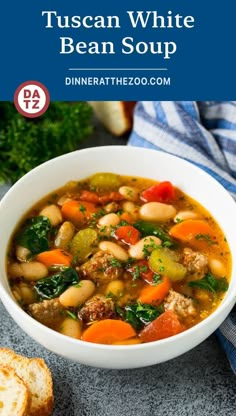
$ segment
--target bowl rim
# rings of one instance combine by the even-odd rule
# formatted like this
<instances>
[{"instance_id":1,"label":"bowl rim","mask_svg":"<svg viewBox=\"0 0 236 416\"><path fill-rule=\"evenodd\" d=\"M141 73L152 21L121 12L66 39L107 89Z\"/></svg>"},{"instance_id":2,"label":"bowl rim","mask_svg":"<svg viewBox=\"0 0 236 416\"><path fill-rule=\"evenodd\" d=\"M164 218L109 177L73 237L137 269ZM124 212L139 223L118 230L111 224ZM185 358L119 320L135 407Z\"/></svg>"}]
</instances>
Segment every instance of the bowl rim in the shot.
<instances>
[{"instance_id":1,"label":"bowl rim","mask_svg":"<svg viewBox=\"0 0 236 416\"><path fill-rule=\"evenodd\" d=\"M231 305L230 309L232 309L234 304L234 300L236 296L236 283L234 287L230 286L219 306L205 319L192 327L181 333L165 339L145 343L130 345L112 345L93 343L82 340L74 339L49 328L37 321L25 312L16 302L11 295L3 286L0 279L0 297L8 312L11 313L6 305L8 303L16 314L28 322L45 335L53 336L59 341L66 338L71 345L86 345L86 348L93 349L99 349L109 351L116 351L121 349L136 350L142 349L146 350L151 349L155 346L166 346L171 343L176 339L183 339L190 336L194 337L195 333L201 331L202 327L210 326L209 324L214 321ZM211 182L221 188L229 202L235 204L235 213L236 211L236 205L234 200L228 191L212 176L200 167L189 161L176 155L158 150L147 148L143 148L136 146L115 145L91 147L74 151L49 160L36 167L19 179L6 193L0 202L0 213L4 208L7 203L8 199L11 194L17 192L18 188L27 180L44 170L44 168L65 159L81 154L91 152L103 152L109 150L113 151L120 150L129 149L128 152L137 151L141 153L154 153L165 158L175 160L177 159L196 172L206 178ZM215 328L204 338L205 339L214 332ZM233 257L232 259L232 272L234 266ZM4 278L6 280L6 269ZM125 175L125 173L120 174Z\"/></svg>"}]
</instances>

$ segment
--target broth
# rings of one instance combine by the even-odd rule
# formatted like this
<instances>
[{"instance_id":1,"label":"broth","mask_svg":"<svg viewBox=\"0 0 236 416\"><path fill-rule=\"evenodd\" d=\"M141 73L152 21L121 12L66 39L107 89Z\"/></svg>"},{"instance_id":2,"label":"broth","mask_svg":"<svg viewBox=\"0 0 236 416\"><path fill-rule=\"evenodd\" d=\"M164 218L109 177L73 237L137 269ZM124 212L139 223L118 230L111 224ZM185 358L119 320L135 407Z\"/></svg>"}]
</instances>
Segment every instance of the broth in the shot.
<instances>
[{"instance_id":1,"label":"broth","mask_svg":"<svg viewBox=\"0 0 236 416\"><path fill-rule=\"evenodd\" d=\"M7 262L7 270L12 293L21 307L35 319L47 326L65 335L90 342L124 345L155 341L177 334L195 325L204 319L216 309L228 288L231 272L231 253L223 232L209 212L202 206L168 181L160 182L145 178L123 176L110 173L98 173L85 180L70 182L41 200L29 210L17 226L9 246Z\"/></svg>"}]
</instances>

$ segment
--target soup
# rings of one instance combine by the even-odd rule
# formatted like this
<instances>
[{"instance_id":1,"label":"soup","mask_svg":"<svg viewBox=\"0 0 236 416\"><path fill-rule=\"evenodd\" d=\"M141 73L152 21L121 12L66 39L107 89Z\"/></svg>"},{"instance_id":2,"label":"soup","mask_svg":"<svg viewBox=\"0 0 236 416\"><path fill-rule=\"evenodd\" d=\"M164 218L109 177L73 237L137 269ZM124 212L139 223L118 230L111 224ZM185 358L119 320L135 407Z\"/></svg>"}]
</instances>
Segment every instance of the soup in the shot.
<instances>
[{"instance_id":1,"label":"soup","mask_svg":"<svg viewBox=\"0 0 236 416\"><path fill-rule=\"evenodd\" d=\"M124 176L111 173L98 173L82 181L67 183L64 187L49 195L35 205L20 222L11 239L8 252L7 271L12 294L23 309L36 320L54 330L68 336L86 341L104 344L125 345L155 341L175 335L197 324L211 314L218 306L227 290L231 272L231 254L222 230L211 215L196 201L168 181L160 182L145 178Z\"/></svg>"}]
</instances>

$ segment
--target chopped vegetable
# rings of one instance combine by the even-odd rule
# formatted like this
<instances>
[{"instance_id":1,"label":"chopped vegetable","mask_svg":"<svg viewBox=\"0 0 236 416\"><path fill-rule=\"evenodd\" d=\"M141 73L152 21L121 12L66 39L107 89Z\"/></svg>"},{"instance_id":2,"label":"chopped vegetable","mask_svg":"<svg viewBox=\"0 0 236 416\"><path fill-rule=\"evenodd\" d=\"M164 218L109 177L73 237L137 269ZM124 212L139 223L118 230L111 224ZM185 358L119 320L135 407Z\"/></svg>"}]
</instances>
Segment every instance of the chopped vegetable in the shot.
<instances>
[{"instance_id":1,"label":"chopped vegetable","mask_svg":"<svg viewBox=\"0 0 236 416\"><path fill-rule=\"evenodd\" d=\"M166 297L171 287L171 283L169 278L167 276L163 276L161 280L158 284L151 286L153 285L148 285L143 288L140 293L138 300L141 303L153 304L157 305L160 304L162 300Z\"/></svg>"},{"instance_id":2,"label":"chopped vegetable","mask_svg":"<svg viewBox=\"0 0 236 416\"><path fill-rule=\"evenodd\" d=\"M61 265L70 266L72 261L73 257L70 253L62 249L52 249L54 250L45 251L40 253L36 256L36 260L42 263L48 268L53 267L51 266Z\"/></svg>"},{"instance_id":3,"label":"chopped vegetable","mask_svg":"<svg viewBox=\"0 0 236 416\"><path fill-rule=\"evenodd\" d=\"M79 226L87 222L98 209L94 204L89 202L83 201L69 200L63 204L61 211L63 216L66 220L72 221L74 223L78 226Z\"/></svg>"},{"instance_id":4,"label":"chopped vegetable","mask_svg":"<svg viewBox=\"0 0 236 416\"><path fill-rule=\"evenodd\" d=\"M77 233L73 238L70 247L71 253L75 256L77 261L81 262L85 261L87 257L91 254L92 248L95 244L97 240L98 236L97 232L94 229L88 228L78 231Z\"/></svg>"},{"instance_id":5,"label":"chopped vegetable","mask_svg":"<svg viewBox=\"0 0 236 416\"><path fill-rule=\"evenodd\" d=\"M155 319L162 313L164 312L164 308L163 305L157 306L142 303L138 302L139 303L130 304L125 306L125 310L124 317L125 321L131 324L135 329L139 329L146 325Z\"/></svg>"},{"instance_id":6,"label":"chopped vegetable","mask_svg":"<svg viewBox=\"0 0 236 416\"><path fill-rule=\"evenodd\" d=\"M142 260L140 260L128 266L126 269L132 275L132 279L135 280L141 278L148 283L151 284L155 283L153 279L153 278L155 274L149 267L148 260L144 259Z\"/></svg>"},{"instance_id":7,"label":"chopped vegetable","mask_svg":"<svg viewBox=\"0 0 236 416\"><path fill-rule=\"evenodd\" d=\"M121 181L119 175L111 173L97 173L91 177L90 184L91 189L98 191L107 191L117 189L121 186Z\"/></svg>"},{"instance_id":8,"label":"chopped vegetable","mask_svg":"<svg viewBox=\"0 0 236 416\"><path fill-rule=\"evenodd\" d=\"M17 112L13 103L7 102L0 103L0 152L1 156L0 173L0 181L9 181L14 182L36 166L50 159L77 149L80 142L92 132L92 109L86 101L74 103L62 102L51 102L49 107L46 113L36 119L25 118Z\"/></svg>"},{"instance_id":9,"label":"chopped vegetable","mask_svg":"<svg viewBox=\"0 0 236 416\"><path fill-rule=\"evenodd\" d=\"M182 332L186 329L184 325L180 322L176 314L171 310L166 311L148 325L140 332L140 337L143 342L150 342L159 340L167 338L178 334Z\"/></svg>"},{"instance_id":10,"label":"chopped vegetable","mask_svg":"<svg viewBox=\"0 0 236 416\"><path fill-rule=\"evenodd\" d=\"M79 280L78 276L76 272L73 268L69 267L68 268L58 273L48 277L38 280L34 288L39 296L43 299L50 299L58 297L62 293L70 286L78 284Z\"/></svg>"},{"instance_id":11,"label":"chopped vegetable","mask_svg":"<svg viewBox=\"0 0 236 416\"><path fill-rule=\"evenodd\" d=\"M95 204L99 203L99 196L94 192L86 190L82 190L82 191L79 197L81 201L85 201Z\"/></svg>"},{"instance_id":12,"label":"chopped vegetable","mask_svg":"<svg viewBox=\"0 0 236 416\"><path fill-rule=\"evenodd\" d=\"M112 344L115 342L123 341L127 340L136 336L136 333L132 326L128 323L120 320L106 319L95 323L90 326L84 331L81 339L85 341L90 342L104 344Z\"/></svg>"},{"instance_id":13,"label":"chopped vegetable","mask_svg":"<svg viewBox=\"0 0 236 416\"><path fill-rule=\"evenodd\" d=\"M44 216L36 216L38 217L33 217L27 220L23 225L23 227L17 236L16 240L19 245L29 249L32 254L38 254L39 252L48 250L49 248L48 236L51 228L51 224L49 219Z\"/></svg>"},{"instance_id":14,"label":"chopped vegetable","mask_svg":"<svg viewBox=\"0 0 236 416\"><path fill-rule=\"evenodd\" d=\"M141 199L146 202L153 202L172 203L175 198L175 189L171 182L167 181L164 181L152 186L148 188L141 193Z\"/></svg>"},{"instance_id":15,"label":"chopped vegetable","mask_svg":"<svg viewBox=\"0 0 236 416\"><path fill-rule=\"evenodd\" d=\"M169 230L169 234L173 237L183 242L186 242L197 247L203 244L208 244L209 239L213 241L214 235L213 231L209 224L203 220L192 219L188 219L190 220L185 220L176 224ZM207 238L202 238L205 236Z\"/></svg>"},{"instance_id":16,"label":"chopped vegetable","mask_svg":"<svg viewBox=\"0 0 236 416\"><path fill-rule=\"evenodd\" d=\"M211 273L208 273L201 279L193 281L190 281L188 284L190 287L199 288L206 290L207 290L216 294L216 292L224 292L228 290L228 282L226 278L224 277L219 278L215 278Z\"/></svg>"},{"instance_id":17,"label":"chopped vegetable","mask_svg":"<svg viewBox=\"0 0 236 416\"><path fill-rule=\"evenodd\" d=\"M173 241L170 237L163 229L161 226L154 223L149 222L140 220L135 223L134 226L136 228L141 232L141 236L143 237L153 235L161 239L163 243L163 245L170 247L174 245Z\"/></svg>"},{"instance_id":18,"label":"chopped vegetable","mask_svg":"<svg viewBox=\"0 0 236 416\"><path fill-rule=\"evenodd\" d=\"M167 276L173 281L177 281L181 280L185 277L187 270L182 264L178 263L178 257L174 251L172 251L166 247L161 247L161 246L152 252L149 259L149 265L152 270L156 273Z\"/></svg>"},{"instance_id":19,"label":"chopped vegetable","mask_svg":"<svg viewBox=\"0 0 236 416\"><path fill-rule=\"evenodd\" d=\"M113 191L109 193L104 195L99 196L99 203L101 204L105 204L111 201L115 202L116 201L122 201L120 200L124 199L122 195L118 192L115 192Z\"/></svg>"},{"instance_id":20,"label":"chopped vegetable","mask_svg":"<svg viewBox=\"0 0 236 416\"><path fill-rule=\"evenodd\" d=\"M121 221L126 221L126 223L132 224L134 222L134 218L133 217L130 213L126 212L122 212L124 213L121 213L120 217Z\"/></svg>"},{"instance_id":21,"label":"chopped vegetable","mask_svg":"<svg viewBox=\"0 0 236 416\"><path fill-rule=\"evenodd\" d=\"M133 245L137 243L139 241L140 237L140 233L136 228L131 225L124 225L117 228L114 233L114 237L126 244Z\"/></svg>"}]
</instances>

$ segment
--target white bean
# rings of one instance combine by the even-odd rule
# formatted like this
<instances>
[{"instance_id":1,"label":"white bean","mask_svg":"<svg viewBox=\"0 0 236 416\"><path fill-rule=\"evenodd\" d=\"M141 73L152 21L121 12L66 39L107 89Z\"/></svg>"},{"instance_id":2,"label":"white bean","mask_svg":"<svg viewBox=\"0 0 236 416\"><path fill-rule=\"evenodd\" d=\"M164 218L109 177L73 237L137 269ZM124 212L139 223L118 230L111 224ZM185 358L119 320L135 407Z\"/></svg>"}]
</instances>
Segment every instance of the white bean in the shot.
<instances>
[{"instance_id":1,"label":"white bean","mask_svg":"<svg viewBox=\"0 0 236 416\"><path fill-rule=\"evenodd\" d=\"M122 280L114 280L110 282L109 283L107 286L105 291L106 295L110 294L110 293L115 295L116 296L121 296L122 293L124 289L124 282L123 284Z\"/></svg>"},{"instance_id":2,"label":"white bean","mask_svg":"<svg viewBox=\"0 0 236 416\"><path fill-rule=\"evenodd\" d=\"M136 259L143 259L145 256L145 251L152 252L150 251L154 250L156 245L158 246L162 244L162 242L158 237L152 236L147 236L142 239L137 243L134 245L129 247L129 256Z\"/></svg>"},{"instance_id":3,"label":"white bean","mask_svg":"<svg viewBox=\"0 0 236 416\"><path fill-rule=\"evenodd\" d=\"M136 207L134 203L130 201L125 201L124 203L123 201L122 208L125 212L132 213L135 209Z\"/></svg>"},{"instance_id":4,"label":"white bean","mask_svg":"<svg viewBox=\"0 0 236 416\"><path fill-rule=\"evenodd\" d=\"M133 187L127 186L121 186L119 189L119 193L126 199L129 201L138 201L139 197L139 193L137 189Z\"/></svg>"},{"instance_id":5,"label":"white bean","mask_svg":"<svg viewBox=\"0 0 236 416\"><path fill-rule=\"evenodd\" d=\"M211 257L211 258L208 259L208 264L210 269L212 273L218 277L221 277L226 276L226 269L224 264L223 263L223 262L216 258Z\"/></svg>"},{"instance_id":6,"label":"white bean","mask_svg":"<svg viewBox=\"0 0 236 416\"><path fill-rule=\"evenodd\" d=\"M175 217L176 213L176 210L174 206L158 202L149 202L143 205L142 205L139 211L140 218L144 220L151 221L159 221L157 222L167 221Z\"/></svg>"},{"instance_id":7,"label":"white bean","mask_svg":"<svg viewBox=\"0 0 236 416\"><path fill-rule=\"evenodd\" d=\"M174 218L174 222L177 223L180 221L186 220L189 219L194 219L201 218L201 216L200 214L190 210L185 210L187 211L181 211L177 212L177 213Z\"/></svg>"},{"instance_id":8,"label":"white bean","mask_svg":"<svg viewBox=\"0 0 236 416\"><path fill-rule=\"evenodd\" d=\"M16 248L16 256L17 258L20 262L24 262L28 261L31 254L30 250L28 248L21 246L18 245Z\"/></svg>"},{"instance_id":9,"label":"white bean","mask_svg":"<svg viewBox=\"0 0 236 416\"><path fill-rule=\"evenodd\" d=\"M72 286L67 289L59 296L59 300L61 304L65 307L77 307L84 304L84 302L92 296L95 290L95 285L92 281L88 280L81 280L78 284L78 286Z\"/></svg>"},{"instance_id":10,"label":"white bean","mask_svg":"<svg viewBox=\"0 0 236 416\"><path fill-rule=\"evenodd\" d=\"M118 211L119 207L119 204L118 203L113 201L114 202L111 202L104 206L104 210L109 213Z\"/></svg>"},{"instance_id":11,"label":"white bean","mask_svg":"<svg viewBox=\"0 0 236 416\"><path fill-rule=\"evenodd\" d=\"M128 254L122 247L115 243L108 241L102 241L101 243L100 241L99 248L100 250L105 251L109 253L118 260L125 262L127 261L129 257Z\"/></svg>"},{"instance_id":12,"label":"white bean","mask_svg":"<svg viewBox=\"0 0 236 416\"><path fill-rule=\"evenodd\" d=\"M45 206L40 212L39 215L42 215L47 217L50 221L52 226L56 226L60 224L62 221L63 220L62 215L60 210L56 205L52 204L52 205Z\"/></svg>"},{"instance_id":13,"label":"white bean","mask_svg":"<svg viewBox=\"0 0 236 416\"><path fill-rule=\"evenodd\" d=\"M21 296L21 302L22 300L24 304L28 305L35 302L35 295L32 288L27 284L23 282L21 282L18 286Z\"/></svg>"},{"instance_id":14,"label":"white bean","mask_svg":"<svg viewBox=\"0 0 236 416\"><path fill-rule=\"evenodd\" d=\"M138 220L139 216L139 207L134 204L134 202L130 201L124 201L122 205L123 210L131 215L133 221L134 221Z\"/></svg>"},{"instance_id":15,"label":"white bean","mask_svg":"<svg viewBox=\"0 0 236 416\"><path fill-rule=\"evenodd\" d=\"M66 202L70 201L71 200L73 199L71 198L70 198L65 195L62 196L62 198L61 196L57 202L58 205L61 206Z\"/></svg>"},{"instance_id":16,"label":"white bean","mask_svg":"<svg viewBox=\"0 0 236 416\"><path fill-rule=\"evenodd\" d=\"M118 225L120 221L120 218L117 214L113 213L109 213L99 219L98 224L101 227L113 226L114 227Z\"/></svg>"},{"instance_id":17,"label":"white bean","mask_svg":"<svg viewBox=\"0 0 236 416\"><path fill-rule=\"evenodd\" d=\"M55 241L55 246L58 248L66 248L69 243L70 243L75 233L75 228L73 224L69 221L65 221L60 227L56 236Z\"/></svg>"},{"instance_id":18,"label":"white bean","mask_svg":"<svg viewBox=\"0 0 236 416\"><path fill-rule=\"evenodd\" d=\"M47 267L43 264L39 262L35 261L31 261L33 262L23 263L14 263L10 264L8 269L10 276L15 277L24 277L26 280L31 281L36 281L47 276L48 275L48 271Z\"/></svg>"},{"instance_id":19,"label":"white bean","mask_svg":"<svg viewBox=\"0 0 236 416\"><path fill-rule=\"evenodd\" d=\"M79 321L69 317L68 317L64 319L61 325L59 332L63 334L64 335L77 339L80 339L82 332L81 324Z\"/></svg>"},{"instance_id":20,"label":"white bean","mask_svg":"<svg viewBox=\"0 0 236 416\"><path fill-rule=\"evenodd\" d=\"M11 291L15 299L18 303L21 303L22 302L22 298L17 286L13 286Z\"/></svg>"}]
</instances>

